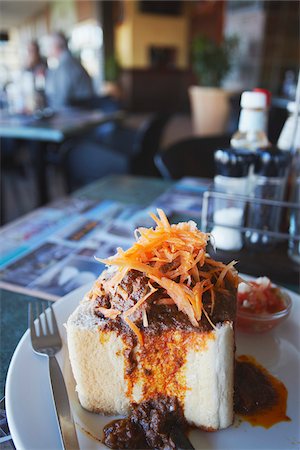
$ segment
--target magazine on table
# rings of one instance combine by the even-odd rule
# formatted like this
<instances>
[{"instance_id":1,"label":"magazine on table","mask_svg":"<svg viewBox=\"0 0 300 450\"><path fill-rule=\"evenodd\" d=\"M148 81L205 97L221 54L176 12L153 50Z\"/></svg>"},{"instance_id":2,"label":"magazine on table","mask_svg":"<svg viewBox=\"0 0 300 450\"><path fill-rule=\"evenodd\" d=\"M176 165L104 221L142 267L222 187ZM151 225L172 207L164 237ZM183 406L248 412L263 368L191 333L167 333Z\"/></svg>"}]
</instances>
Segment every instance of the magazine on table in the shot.
<instances>
[{"instance_id":1,"label":"magazine on table","mask_svg":"<svg viewBox=\"0 0 300 450\"><path fill-rule=\"evenodd\" d=\"M140 226L150 226L151 222L148 209L143 210L140 206L124 204L113 201L104 200L99 203L81 201L80 208L72 209L66 202L42 208L16 222L9 227L4 228L0 235L2 253L0 261L0 287L50 300L56 300L86 283L95 281L105 266L97 261L94 256L104 259L114 254L119 246L125 249L131 246L134 240L134 230Z\"/></svg>"},{"instance_id":2,"label":"magazine on table","mask_svg":"<svg viewBox=\"0 0 300 450\"><path fill-rule=\"evenodd\" d=\"M192 218L197 218L201 217L203 193L212 188L213 182L209 179L204 179L189 177L184 177L167 190L153 202L153 205L164 210L167 215L177 214L186 215Z\"/></svg>"}]
</instances>

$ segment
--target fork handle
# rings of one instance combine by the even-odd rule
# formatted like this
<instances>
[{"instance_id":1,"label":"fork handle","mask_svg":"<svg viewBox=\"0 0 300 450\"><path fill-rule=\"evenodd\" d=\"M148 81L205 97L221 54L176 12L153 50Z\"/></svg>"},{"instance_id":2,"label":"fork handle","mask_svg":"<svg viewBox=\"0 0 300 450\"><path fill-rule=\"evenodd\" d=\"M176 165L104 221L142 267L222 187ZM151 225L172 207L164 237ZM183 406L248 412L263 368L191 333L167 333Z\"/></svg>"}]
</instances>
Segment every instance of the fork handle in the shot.
<instances>
[{"instance_id":1,"label":"fork handle","mask_svg":"<svg viewBox=\"0 0 300 450\"><path fill-rule=\"evenodd\" d=\"M62 372L55 356L49 356L49 372L53 399L55 406L56 415L59 426L60 434L64 450L79 450L79 446L76 431L71 412L67 391Z\"/></svg>"}]
</instances>

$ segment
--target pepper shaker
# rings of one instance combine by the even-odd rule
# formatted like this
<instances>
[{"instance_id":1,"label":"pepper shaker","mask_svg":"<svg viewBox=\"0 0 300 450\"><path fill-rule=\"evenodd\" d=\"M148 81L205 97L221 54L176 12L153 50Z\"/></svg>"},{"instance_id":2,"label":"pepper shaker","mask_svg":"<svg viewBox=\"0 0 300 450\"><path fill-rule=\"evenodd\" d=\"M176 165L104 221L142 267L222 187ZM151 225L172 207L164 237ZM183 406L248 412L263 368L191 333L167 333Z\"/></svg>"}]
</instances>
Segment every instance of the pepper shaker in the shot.
<instances>
[{"instance_id":1,"label":"pepper shaker","mask_svg":"<svg viewBox=\"0 0 300 450\"><path fill-rule=\"evenodd\" d=\"M290 158L288 153L271 147L257 150L252 187L250 196L258 199L275 200L279 202L283 200L285 191L288 165ZM273 247L277 240L263 231L279 232L282 208L278 205L267 205L250 201L246 226L260 231L247 230L245 234L245 242L248 248L259 250L265 250Z\"/></svg>"}]
</instances>

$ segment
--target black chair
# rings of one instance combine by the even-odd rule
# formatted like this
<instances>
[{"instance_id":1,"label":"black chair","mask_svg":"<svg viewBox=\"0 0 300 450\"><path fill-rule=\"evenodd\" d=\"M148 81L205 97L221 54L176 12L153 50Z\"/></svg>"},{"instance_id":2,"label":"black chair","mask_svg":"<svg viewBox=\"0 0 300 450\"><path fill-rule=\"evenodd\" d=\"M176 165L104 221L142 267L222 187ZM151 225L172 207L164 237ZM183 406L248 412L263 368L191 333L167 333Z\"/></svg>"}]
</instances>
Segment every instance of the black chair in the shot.
<instances>
[{"instance_id":1,"label":"black chair","mask_svg":"<svg viewBox=\"0 0 300 450\"><path fill-rule=\"evenodd\" d=\"M139 128L135 128L119 123L113 133L110 134L105 141L96 138L97 142L103 144L108 148L127 157L129 162L129 170L131 174L145 176L161 176L154 163L154 157L161 145L161 139L165 128L172 115L166 113L164 114L154 114L145 120Z\"/></svg>"},{"instance_id":2,"label":"black chair","mask_svg":"<svg viewBox=\"0 0 300 450\"><path fill-rule=\"evenodd\" d=\"M29 177L30 165L30 159L28 153L28 148L24 148L24 142L16 139L0 138L1 158L1 162L0 166L1 170L0 177L0 224L3 225L8 221L7 213L7 209L10 209L13 214L13 219L25 213L24 202L24 195L30 195L30 188L28 192L24 191L24 184ZM7 201L9 199L7 195L9 191L9 195L11 204L10 206ZM23 182L21 186L19 184L23 178Z\"/></svg>"},{"instance_id":3,"label":"black chair","mask_svg":"<svg viewBox=\"0 0 300 450\"><path fill-rule=\"evenodd\" d=\"M219 148L225 148L229 147L231 135L227 134L210 137L193 137L174 143L165 150L160 151L155 157L155 164L161 175L166 179L179 179L185 176L191 176L207 178L211 178L215 175L214 164L214 151Z\"/></svg>"},{"instance_id":4,"label":"black chair","mask_svg":"<svg viewBox=\"0 0 300 450\"><path fill-rule=\"evenodd\" d=\"M71 192L82 187L107 175L120 174L126 174L129 170L129 163L128 158L95 141L83 138L80 141L71 141L66 144L62 150L62 165L67 191Z\"/></svg>"},{"instance_id":5,"label":"black chair","mask_svg":"<svg viewBox=\"0 0 300 450\"><path fill-rule=\"evenodd\" d=\"M70 105L79 109L86 110L99 110L108 114L113 113L120 111L123 107L121 102L109 95L99 96L95 95L95 96L89 98L72 100ZM91 138L96 139L104 145L108 145L111 137L117 129L119 125L119 121L113 120L100 125L93 130L88 133Z\"/></svg>"},{"instance_id":6,"label":"black chair","mask_svg":"<svg viewBox=\"0 0 300 450\"><path fill-rule=\"evenodd\" d=\"M171 115L166 113L164 114L160 114L154 115L147 120L145 122L138 131L134 143L133 154L130 165L131 167L130 171L132 175L151 176L159 176L160 174L154 162L154 158L160 147L161 139L165 128L170 119Z\"/></svg>"},{"instance_id":7,"label":"black chair","mask_svg":"<svg viewBox=\"0 0 300 450\"><path fill-rule=\"evenodd\" d=\"M278 107L275 105L271 105L269 112L268 127L268 135L270 142L274 145L276 145L283 127L288 116L288 112L286 108Z\"/></svg>"},{"instance_id":8,"label":"black chair","mask_svg":"<svg viewBox=\"0 0 300 450\"><path fill-rule=\"evenodd\" d=\"M158 176L160 175L154 163L154 156L159 148L162 133L171 115L156 115L146 120L139 129L132 129L120 126L113 134L111 139L105 145L95 137L87 136L79 140L71 140L61 147L62 159L62 164L67 190L71 192L81 187L106 175L115 174L123 174L130 173L135 175L148 176Z\"/></svg>"},{"instance_id":9,"label":"black chair","mask_svg":"<svg viewBox=\"0 0 300 450\"><path fill-rule=\"evenodd\" d=\"M229 106L230 106L228 122L227 121L226 133L231 133L232 136L238 129L240 112L241 108L240 106L241 92L237 93L236 93L229 96Z\"/></svg>"}]
</instances>

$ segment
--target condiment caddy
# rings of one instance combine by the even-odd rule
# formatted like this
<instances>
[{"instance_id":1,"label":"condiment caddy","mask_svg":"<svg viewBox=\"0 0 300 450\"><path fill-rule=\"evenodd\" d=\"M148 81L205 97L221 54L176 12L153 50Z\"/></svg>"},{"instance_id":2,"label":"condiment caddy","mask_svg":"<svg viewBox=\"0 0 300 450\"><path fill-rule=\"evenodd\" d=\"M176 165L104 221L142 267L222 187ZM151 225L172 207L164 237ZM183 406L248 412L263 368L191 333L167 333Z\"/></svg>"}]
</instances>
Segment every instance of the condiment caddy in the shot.
<instances>
[{"instance_id":1,"label":"condiment caddy","mask_svg":"<svg viewBox=\"0 0 300 450\"><path fill-rule=\"evenodd\" d=\"M215 164L216 172L213 191L205 197L203 206L202 223L206 230L211 231L216 249L232 251L240 250L244 245L256 251L261 251L270 249L278 242L290 237L286 230L282 228L282 219L283 207L291 211L293 202L284 202L288 174L291 164L290 153L271 146L266 133L268 116L268 96L263 92L244 92L241 97L241 111L238 130L231 139L231 149L216 149L215 154ZM298 204L296 192L295 209L292 210L296 221L299 220L300 208ZM293 234L293 242L299 245L298 232Z\"/></svg>"}]
</instances>

